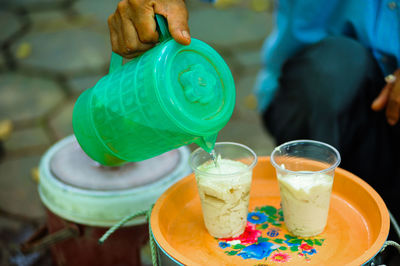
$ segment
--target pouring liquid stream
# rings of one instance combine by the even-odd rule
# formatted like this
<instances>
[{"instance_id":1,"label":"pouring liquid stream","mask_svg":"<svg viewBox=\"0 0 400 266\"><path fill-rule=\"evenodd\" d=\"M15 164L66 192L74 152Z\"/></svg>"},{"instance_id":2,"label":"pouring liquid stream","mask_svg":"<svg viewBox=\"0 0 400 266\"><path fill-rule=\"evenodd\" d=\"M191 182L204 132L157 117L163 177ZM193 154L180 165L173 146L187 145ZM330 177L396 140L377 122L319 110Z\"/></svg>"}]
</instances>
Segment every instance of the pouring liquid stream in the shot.
<instances>
[{"instance_id":1,"label":"pouring liquid stream","mask_svg":"<svg viewBox=\"0 0 400 266\"><path fill-rule=\"evenodd\" d=\"M213 161L216 168L219 168L218 159L220 158L217 158L217 155L214 148L210 153L210 155Z\"/></svg>"},{"instance_id":2,"label":"pouring liquid stream","mask_svg":"<svg viewBox=\"0 0 400 266\"><path fill-rule=\"evenodd\" d=\"M207 152L209 153L212 160L216 168L220 168L219 165L219 161L221 160L220 156L217 156L217 154L214 148L217 136L217 134L206 137L200 137L196 142L197 144Z\"/></svg>"}]
</instances>

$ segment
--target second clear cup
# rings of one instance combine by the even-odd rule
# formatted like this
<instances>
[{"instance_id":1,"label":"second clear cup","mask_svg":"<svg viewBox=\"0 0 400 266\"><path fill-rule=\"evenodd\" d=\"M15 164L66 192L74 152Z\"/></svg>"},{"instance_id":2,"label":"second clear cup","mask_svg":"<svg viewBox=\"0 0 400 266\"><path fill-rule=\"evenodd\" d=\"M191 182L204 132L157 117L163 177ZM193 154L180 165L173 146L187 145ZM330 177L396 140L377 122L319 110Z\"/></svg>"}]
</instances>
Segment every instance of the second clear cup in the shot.
<instances>
[{"instance_id":1,"label":"second clear cup","mask_svg":"<svg viewBox=\"0 0 400 266\"><path fill-rule=\"evenodd\" d=\"M243 233L246 225L253 169L257 162L257 156L251 149L241 144L229 142L216 143L214 150L217 159L213 161L210 154L200 148L194 151L190 157L190 164L195 174L198 190L200 197L205 225L209 233L213 236L219 238L236 237Z\"/></svg>"},{"instance_id":2,"label":"second clear cup","mask_svg":"<svg viewBox=\"0 0 400 266\"><path fill-rule=\"evenodd\" d=\"M271 162L276 170L279 186L284 219L287 228L292 234L303 237L310 237L321 233L324 229L327 223L330 201L335 169L340 164L340 154L335 148L325 143L311 140L297 140L282 144L274 149L271 156Z\"/></svg>"}]
</instances>

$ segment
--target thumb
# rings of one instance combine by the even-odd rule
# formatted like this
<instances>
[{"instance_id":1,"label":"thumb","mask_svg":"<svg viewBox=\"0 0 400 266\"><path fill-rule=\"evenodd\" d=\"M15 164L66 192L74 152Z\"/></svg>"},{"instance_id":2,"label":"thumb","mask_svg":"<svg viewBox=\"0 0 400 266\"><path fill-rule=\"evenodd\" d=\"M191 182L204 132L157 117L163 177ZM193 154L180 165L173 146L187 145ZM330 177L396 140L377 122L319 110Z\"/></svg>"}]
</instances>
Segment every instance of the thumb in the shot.
<instances>
[{"instance_id":1,"label":"thumb","mask_svg":"<svg viewBox=\"0 0 400 266\"><path fill-rule=\"evenodd\" d=\"M168 10L166 16L168 23L169 30L172 36L177 42L181 44L186 45L190 44L191 39L190 38L190 33L188 23L188 13L185 5L183 1L173 6L170 5L170 8L166 9Z\"/></svg>"},{"instance_id":2,"label":"thumb","mask_svg":"<svg viewBox=\"0 0 400 266\"><path fill-rule=\"evenodd\" d=\"M371 109L375 111L379 111L383 109L386 105L388 101L391 89L393 85L392 83L387 83L378 96L376 97L371 106Z\"/></svg>"}]
</instances>

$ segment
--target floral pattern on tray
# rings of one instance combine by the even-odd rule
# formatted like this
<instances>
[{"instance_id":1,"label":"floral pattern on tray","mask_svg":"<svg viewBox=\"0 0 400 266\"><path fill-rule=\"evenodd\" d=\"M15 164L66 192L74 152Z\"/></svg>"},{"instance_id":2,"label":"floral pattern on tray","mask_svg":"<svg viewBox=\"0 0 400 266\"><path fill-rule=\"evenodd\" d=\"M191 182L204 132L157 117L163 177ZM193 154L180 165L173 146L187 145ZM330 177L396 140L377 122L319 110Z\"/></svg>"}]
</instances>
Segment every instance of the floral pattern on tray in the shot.
<instances>
[{"instance_id":1,"label":"floral pattern on tray","mask_svg":"<svg viewBox=\"0 0 400 266\"><path fill-rule=\"evenodd\" d=\"M293 256L298 256L303 257L305 261L310 261L313 255L317 253L318 247L323 245L324 239L318 237L308 238L300 238L289 234L284 227L282 210L271 206L263 206L261 207L256 207L254 211L249 213L247 219L247 224L244 233L238 237L217 239L220 248L225 249L225 253L230 256L239 256L245 259L252 259L263 260L264 263L269 262L276 262L281 263L290 261Z\"/></svg>"}]
</instances>

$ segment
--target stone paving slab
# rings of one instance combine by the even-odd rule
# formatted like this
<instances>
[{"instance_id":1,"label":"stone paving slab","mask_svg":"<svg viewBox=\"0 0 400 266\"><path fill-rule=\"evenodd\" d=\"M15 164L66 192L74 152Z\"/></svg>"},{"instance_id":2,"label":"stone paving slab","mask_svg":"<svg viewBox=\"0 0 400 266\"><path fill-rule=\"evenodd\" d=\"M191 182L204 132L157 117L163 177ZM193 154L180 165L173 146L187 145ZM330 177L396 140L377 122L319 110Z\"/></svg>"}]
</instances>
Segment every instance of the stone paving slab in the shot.
<instances>
[{"instance_id":1,"label":"stone paving slab","mask_svg":"<svg viewBox=\"0 0 400 266\"><path fill-rule=\"evenodd\" d=\"M236 85L236 101L235 110L230 121L228 123L219 134L218 141L232 141L241 143L249 146L260 156L270 155L275 145L275 144L270 134L266 131L261 122L259 113L253 108L246 103L248 97L252 94L257 73L256 68L250 72L239 76L235 81Z\"/></svg>"},{"instance_id":2,"label":"stone paving slab","mask_svg":"<svg viewBox=\"0 0 400 266\"><path fill-rule=\"evenodd\" d=\"M38 166L41 156L27 156L16 159L7 159L0 164L0 209L10 213L30 218L43 218L45 214L44 209L40 201L37 189L37 183L32 179L31 172L32 168Z\"/></svg>"},{"instance_id":3,"label":"stone paving slab","mask_svg":"<svg viewBox=\"0 0 400 266\"><path fill-rule=\"evenodd\" d=\"M40 146L49 146L50 142L48 137L42 127L36 127L34 128L30 128L14 131L11 135L9 139L4 142L4 145L7 151L13 151L22 149L33 148Z\"/></svg>"},{"instance_id":4,"label":"stone paving slab","mask_svg":"<svg viewBox=\"0 0 400 266\"><path fill-rule=\"evenodd\" d=\"M107 22L108 17L116 10L119 0L98 1L88 0L85 0L81 1L76 1L73 6L74 9L80 14L84 16L90 16L95 17L98 21L100 23L104 25L102 26L108 29Z\"/></svg>"},{"instance_id":5,"label":"stone paving slab","mask_svg":"<svg viewBox=\"0 0 400 266\"><path fill-rule=\"evenodd\" d=\"M204 1L198 0L187 0L185 1L187 9L189 12L189 19L190 17L191 12L197 10L214 8L215 7L211 4Z\"/></svg>"},{"instance_id":6,"label":"stone paving slab","mask_svg":"<svg viewBox=\"0 0 400 266\"><path fill-rule=\"evenodd\" d=\"M236 55L229 50L227 52L227 49L222 49L219 47L213 47L220 55L228 66L233 76L234 80L235 83L236 81L242 71L241 67L237 60Z\"/></svg>"},{"instance_id":7,"label":"stone paving slab","mask_svg":"<svg viewBox=\"0 0 400 266\"><path fill-rule=\"evenodd\" d=\"M237 59L241 66L245 68L254 67L261 67L262 63L261 56L261 47L258 47L258 49L251 50L247 50L239 51L235 53Z\"/></svg>"},{"instance_id":8,"label":"stone paving slab","mask_svg":"<svg viewBox=\"0 0 400 266\"><path fill-rule=\"evenodd\" d=\"M240 119L251 121L255 121L254 118L258 119L259 113L254 109L250 109L250 107L246 105L246 100L249 96L253 94L256 79L258 71L254 70L251 72L243 75L238 79L236 81L236 103L235 107L240 114Z\"/></svg>"},{"instance_id":9,"label":"stone paving slab","mask_svg":"<svg viewBox=\"0 0 400 266\"><path fill-rule=\"evenodd\" d=\"M72 134L73 134L72 121L72 116L73 108L76 100L72 100L65 103L57 114L51 118L50 123L50 125L56 134L57 139L60 139Z\"/></svg>"},{"instance_id":10,"label":"stone paving slab","mask_svg":"<svg viewBox=\"0 0 400 266\"><path fill-rule=\"evenodd\" d=\"M20 22L18 21L18 17L14 14L8 11L4 11L0 10L0 44L7 40L8 38L17 32L20 28Z\"/></svg>"},{"instance_id":11,"label":"stone paving slab","mask_svg":"<svg viewBox=\"0 0 400 266\"><path fill-rule=\"evenodd\" d=\"M0 54L0 71L6 68L6 62L5 58L3 54Z\"/></svg>"},{"instance_id":12,"label":"stone paving slab","mask_svg":"<svg viewBox=\"0 0 400 266\"><path fill-rule=\"evenodd\" d=\"M43 115L52 108L60 103L64 95L56 82L40 77L32 77L15 73L9 72L0 75L0 119L11 119L15 120L30 119L36 119Z\"/></svg>"},{"instance_id":13,"label":"stone paving slab","mask_svg":"<svg viewBox=\"0 0 400 266\"><path fill-rule=\"evenodd\" d=\"M65 74L69 72L79 72L91 70L96 70L102 67L108 63L111 48L108 37L93 31L77 28L73 29L67 29L62 31L50 32L33 32L28 34L19 40L16 44L11 47L14 54L19 44L22 42L31 44L32 50L32 54L26 58L18 60L18 64L25 68L41 69Z\"/></svg>"},{"instance_id":14,"label":"stone paving slab","mask_svg":"<svg viewBox=\"0 0 400 266\"><path fill-rule=\"evenodd\" d=\"M28 14L31 23L31 27L30 31L43 31L41 32L48 31L52 31L65 28L71 27L71 23L69 18L68 18L66 13L62 10L45 10L41 12L33 12Z\"/></svg>"},{"instance_id":15,"label":"stone paving slab","mask_svg":"<svg viewBox=\"0 0 400 266\"><path fill-rule=\"evenodd\" d=\"M105 70L104 73L100 74L95 74L84 76L77 77L69 79L68 84L72 91L75 95L79 95L84 91L87 89L94 87L97 82L105 75L107 74Z\"/></svg>"},{"instance_id":16,"label":"stone paving slab","mask_svg":"<svg viewBox=\"0 0 400 266\"><path fill-rule=\"evenodd\" d=\"M12 7L22 7L37 6L53 4L59 4L69 2L68 0L1 0L5 2L3 3Z\"/></svg>"},{"instance_id":17,"label":"stone paving slab","mask_svg":"<svg viewBox=\"0 0 400 266\"><path fill-rule=\"evenodd\" d=\"M246 9L236 7L230 9L222 10L212 9L194 10L190 13L189 24L192 36L208 43L218 45L224 47L231 47L246 42L250 42L262 40L266 37L270 29L272 21L272 15L265 12L256 12Z\"/></svg>"},{"instance_id":18,"label":"stone paving slab","mask_svg":"<svg viewBox=\"0 0 400 266\"><path fill-rule=\"evenodd\" d=\"M235 120L231 120L220 132L217 141L226 141L237 142L248 146L254 150L258 156L270 155L275 145L271 137L264 129L260 121L255 122L253 121Z\"/></svg>"}]
</instances>

